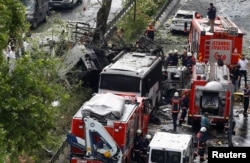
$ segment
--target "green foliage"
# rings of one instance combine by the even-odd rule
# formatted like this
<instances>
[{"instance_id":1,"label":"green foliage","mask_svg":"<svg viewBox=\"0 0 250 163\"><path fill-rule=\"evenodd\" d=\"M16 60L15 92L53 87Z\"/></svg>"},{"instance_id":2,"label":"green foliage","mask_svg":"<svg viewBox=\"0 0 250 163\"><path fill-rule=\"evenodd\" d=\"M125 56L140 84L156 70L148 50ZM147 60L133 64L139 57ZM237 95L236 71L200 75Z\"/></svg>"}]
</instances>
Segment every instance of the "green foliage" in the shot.
<instances>
[{"instance_id":1,"label":"green foliage","mask_svg":"<svg viewBox=\"0 0 250 163\"><path fill-rule=\"evenodd\" d=\"M133 40L137 38L141 35L138 34L143 34L144 31L146 27L149 22L154 21L154 17L158 11L162 6L165 2L165 0L155 1L149 1L141 0L137 0L136 7L136 11L134 7L133 6L130 10L122 20L118 23L118 27L121 29L124 29L124 39L128 42L135 41Z\"/></svg>"},{"instance_id":2,"label":"green foliage","mask_svg":"<svg viewBox=\"0 0 250 163\"><path fill-rule=\"evenodd\" d=\"M14 37L12 38L20 39L23 33L26 32L29 26L26 20L25 15L25 9L23 5L21 4L19 0L0 0L0 49L2 49L6 47L9 37Z\"/></svg>"},{"instance_id":3,"label":"green foliage","mask_svg":"<svg viewBox=\"0 0 250 163\"><path fill-rule=\"evenodd\" d=\"M5 142L8 146L9 152L15 159L22 153L24 153L32 156L35 149L42 149L42 147L49 139L49 134L52 129L54 129L55 119L55 115L58 114L60 108L54 107L50 104L55 100L64 101L68 99L70 95L67 95L66 91L58 82L56 67L58 61L54 59L45 60L41 52L40 53L40 59L37 54L35 60L28 56L23 57L16 60L16 68L10 75L8 71L8 65L2 66L0 67L1 71L0 78L0 106L1 110L0 119L0 123L6 131L6 138Z\"/></svg>"}]
</instances>

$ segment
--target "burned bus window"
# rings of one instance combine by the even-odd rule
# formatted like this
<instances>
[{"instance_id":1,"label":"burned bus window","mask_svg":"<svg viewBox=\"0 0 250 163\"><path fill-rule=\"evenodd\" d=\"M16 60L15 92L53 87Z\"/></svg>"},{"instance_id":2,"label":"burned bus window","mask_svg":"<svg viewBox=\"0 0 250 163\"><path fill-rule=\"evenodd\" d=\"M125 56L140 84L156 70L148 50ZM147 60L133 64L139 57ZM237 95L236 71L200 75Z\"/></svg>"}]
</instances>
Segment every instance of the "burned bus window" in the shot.
<instances>
[{"instance_id":1,"label":"burned bus window","mask_svg":"<svg viewBox=\"0 0 250 163\"><path fill-rule=\"evenodd\" d=\"M219 106L219 96L218 92L203 92L202 99L202 108L206 108L217 109Z\"/></svg>"}]
</instances>

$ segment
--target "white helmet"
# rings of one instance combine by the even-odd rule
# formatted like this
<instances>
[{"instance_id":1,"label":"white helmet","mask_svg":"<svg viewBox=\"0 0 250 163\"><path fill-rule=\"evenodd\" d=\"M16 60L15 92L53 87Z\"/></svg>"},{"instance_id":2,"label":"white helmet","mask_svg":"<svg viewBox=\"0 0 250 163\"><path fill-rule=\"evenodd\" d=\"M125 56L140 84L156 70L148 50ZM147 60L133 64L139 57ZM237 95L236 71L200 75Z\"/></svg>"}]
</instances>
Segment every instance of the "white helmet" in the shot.
<instances>
[{"instance_id":1,"label":"white helmet","mask_svg":"<svg viewBox=\"0 0 250 163\"><path fill-rule=\"evenodd\" d=\"M178 97L179 95L178 91L177 93L176 91L174 94L175 97Z\"/></svg>"},{"instance_id":2,"label":"white helmet","mask_svg":"<svg viewBox=\"0 0 250 163\"><path fill-rule=\"evenodd\" d=\"M151 135L147 134L146 137L146 139L150 140L152 138Z\"/></svg>"},{"instance_id":3,"label":"white helmet","mask_svg":"<svg viewBox=\"0 0 250 163\"><path fill-rule=\"evenodd\" d=\"M172 54L173 52L171 49L168 53L168 54Z\"/></svg>"},{"instance_id":4,"label":"white helmet","mask_svg":"<svg viewBox=\"0 0 250 163\"><path fill-rule=\"evenodd\" d=\"M175 48L174 53L178 53L178 49L177 51Z\"/></svg>"},{"instance_id":5,"label":"white helmet","mask_svg":"<svg viewBox=\"0 0 250 163\"><path fill-rule=\"evenodd\" d=\"M141 129L137 129L137 134L141 134L142 132L142 130Z\"/></svg>"},{"instance_id":6,"label":"white helmet","mask_svg":"<svg viewBox=\"0 0 250 163\"><path fill-rule=\"evenodd\" d=\"M193 53L189 52L188 51L187 56L192 56L192 54Z\"/></svg>"},{"instance_id":7,"label":"white helmet","mask_svg":"<svg viewBox=\"0 0 250 163\"><path fill-rule=\"evenodd\" d=\"M206 132L207 131L206 127L201 127L200 131L202 132Z\"/></svg>"}]
</instances>

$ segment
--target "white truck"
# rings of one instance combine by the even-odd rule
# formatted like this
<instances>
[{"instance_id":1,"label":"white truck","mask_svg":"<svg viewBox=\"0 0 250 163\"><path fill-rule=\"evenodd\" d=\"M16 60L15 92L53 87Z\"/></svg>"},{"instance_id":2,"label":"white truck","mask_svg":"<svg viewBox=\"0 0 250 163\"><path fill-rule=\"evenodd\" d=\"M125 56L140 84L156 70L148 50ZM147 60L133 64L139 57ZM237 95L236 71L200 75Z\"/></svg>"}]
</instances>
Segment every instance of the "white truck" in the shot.
<instances>
[{"instance_id":1,"label":"white truck","mask_svg":"<svg viewBox=\"0 0 250 163\"><path fill-rule=\"evenodd\" d=\"M192 135L184 134L176 134L164 132L156 132L149 145L149 154L148 163L193 163L194 157L194 148L193 139Z\"/></svg>"}]
</instances>

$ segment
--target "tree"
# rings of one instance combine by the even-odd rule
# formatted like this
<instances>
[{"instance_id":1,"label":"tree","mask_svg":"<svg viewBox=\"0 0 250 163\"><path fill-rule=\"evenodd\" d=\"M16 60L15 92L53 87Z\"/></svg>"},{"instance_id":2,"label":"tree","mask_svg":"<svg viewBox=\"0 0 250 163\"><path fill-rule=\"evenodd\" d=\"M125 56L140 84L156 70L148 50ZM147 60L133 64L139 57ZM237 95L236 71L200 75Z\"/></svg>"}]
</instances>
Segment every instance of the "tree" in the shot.
<instances>
[{"instance_id":1,"label":"tree","mask_svg":"<svg viewBox=\"0 0 250 163\"><path fill-rule=\"evenodd\" d=\"M96 30L94 31L93 42L96 44L98 44L100 40L104 35L107 29L107 25L106 25L107 23L110 10L112 4L112 0L102 0L101 6L102 7L98 10L97 15Z\"/></svg>"},{"instance_id":2,"label":"tree","mask_svg":"<svg viewBox=\"0 0 250 163\"><path fill-rule=\"evenodd\" d=\"M31 56L26 56L16 59L16 63L14 71L10 73L9 70L9 63L2 56L2 50L6 48L8 43L9 38L14 38L21 41L23 34L27 31L29 26L26 21L24 6L17 0L0 0L0 73L0 121L0 163L7 157L13 162L18 162L18 157L23 155L36 157L36 153L37 149L42 149L43 145L50 139L50 134L55 127L54 124L56 121L55 117L59 114L61 107L54 107L50 104L55 100L62 102L70 97L62 84L58 81L57 66L60 61L55 58L46 59L45 54L40 51L36 51L33 49Z\"/></svg>"}]
</instances>

